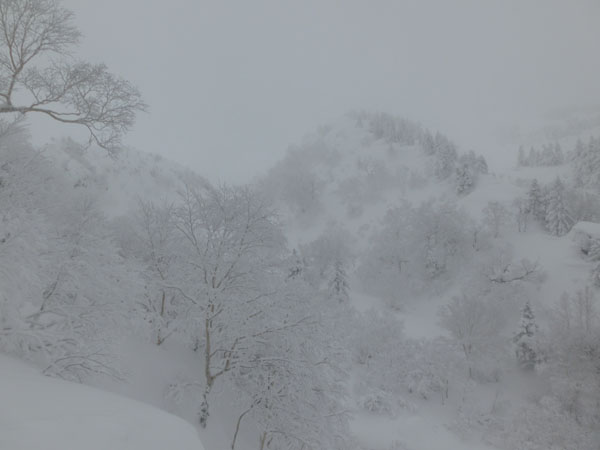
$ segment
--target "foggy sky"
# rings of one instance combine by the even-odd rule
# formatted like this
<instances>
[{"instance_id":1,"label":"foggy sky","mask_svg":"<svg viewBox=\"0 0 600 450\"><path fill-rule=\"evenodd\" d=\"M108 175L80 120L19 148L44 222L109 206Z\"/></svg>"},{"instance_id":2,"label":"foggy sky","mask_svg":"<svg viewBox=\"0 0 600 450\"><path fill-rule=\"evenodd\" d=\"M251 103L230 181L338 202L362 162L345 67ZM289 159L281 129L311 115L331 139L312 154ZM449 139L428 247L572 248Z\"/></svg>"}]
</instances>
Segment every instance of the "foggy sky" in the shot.
<instances>
[{"instance_id":1,"label":"foggy sky","mask_svg":"<svg viewBox=\"0 0 600 450\"><path fill-rule=\"evenodd\" d=\"M94 62L105 62L110 69L140 86L151 112L141 115L135 128L124 141L133 148L162 154L199 171L213 181L246 181L280 159L288 145L299 141L304 134L348 111L359 109L392 112L444 131L464 149L483 151L493 125L510 125L533 114L559 106L600 103L598 47L600 43L600 3L595 0L402 1L254 0L250 1L162 0L67 0L63 3L76 13L76 22L84 34L79 56ZM36 120L32 131L38 140L71 132Z\"/></svg>"}]
</instances>

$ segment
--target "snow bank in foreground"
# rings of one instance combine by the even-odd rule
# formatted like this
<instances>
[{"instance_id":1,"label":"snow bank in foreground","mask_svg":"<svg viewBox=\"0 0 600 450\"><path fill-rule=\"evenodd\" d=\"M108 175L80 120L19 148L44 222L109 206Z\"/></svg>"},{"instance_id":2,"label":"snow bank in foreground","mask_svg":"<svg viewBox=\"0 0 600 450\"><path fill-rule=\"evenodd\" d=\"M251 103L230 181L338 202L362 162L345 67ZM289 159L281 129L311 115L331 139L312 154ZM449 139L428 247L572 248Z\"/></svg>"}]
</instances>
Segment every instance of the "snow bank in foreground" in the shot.
<instances>
[{"instance_id":1,"label":"snow bank in foreground","mask_svg":"<svg viewBox=\"0 0 600 450\"><path fill-rule=\"evenodd\" d=\"M196 430L188 423L153 407L85 386L45 377L32 368L0 354L0 397L2 404L0 411L0 449L21 450L41 449L50 450L163 450L167 448L202 450Z\"/></svg>"}]
</instances>

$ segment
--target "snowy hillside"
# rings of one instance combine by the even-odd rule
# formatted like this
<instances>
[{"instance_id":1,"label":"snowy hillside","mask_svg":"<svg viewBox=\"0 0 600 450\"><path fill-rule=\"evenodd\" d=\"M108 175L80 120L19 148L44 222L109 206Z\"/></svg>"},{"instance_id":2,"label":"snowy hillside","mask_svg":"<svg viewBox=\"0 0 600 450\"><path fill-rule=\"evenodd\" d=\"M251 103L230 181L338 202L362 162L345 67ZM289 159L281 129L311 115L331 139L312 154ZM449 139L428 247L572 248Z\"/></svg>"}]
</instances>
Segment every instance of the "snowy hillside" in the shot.
<instances>
[{"instance_id":1,"label":"snowy hillside","mask_svg":"<svg viewBox=\"0 0 600 450\"><path fill-rule=\"evenodd\" d=\"M203 450L202 446L193 427L182 420L145 404L125 399L106 392L76 384L41 376L36 369L6 356L0 356L0 394L3 406L0 415L0 449L15 450L45 449L50 450L78 450L82 449L99 450L157 450L170 447L185 450Z\"/></svg>"},{"instance_id":2,"label":"snowy hillside","mask_svg":"<svg viewBox=\"0 0 600 450\"><path fill-rule=\"evenodd\" d=\"M153 155L131 150L124 150L110 154L104 150L97 148L86 148L70 140L66 139L52 142L42 148L40 154L52 162L70 182L75 190L94 198L102 212L110 218L121 216L137 208L140 200L173 201L177 196L177 191L185 180L204 182L201 176L158 155Z\"/></svg>"},{"instance_id":3,"label":"snowy hillside","mask_svg":"<svg viewBox=\"0 0 600 450\"><path fill-rule=\"evenodd\" d=\"M83 2L75 0L0 0L0 441L0 450L535 450L600 450L600 119L597 49L598 27L594 7L563 2L465 2L465 7L440 0L435 16L415 2L364 2L351 5L268 2L182 2ZM328 114L363 105L375 110L355 110L319 126ZM45 137L73 132L87 143ZM127 143L163 156L130 150ZM299 140L304 127L317 129Z\"/></svg>"},{"instance_id":4,"label":"snowy hillside","mask_svg":"<svg viewBox=\"0 0 600 450\"><path fill-rule=\"evenodd\" d=\"M560 297L579 291L592 282L595 266L566 232L572 224L598 212L597 195L574 188L574 160L570 153L554 163L517 167L518 146L512 148L514 163L510 169L472 171L467 190L461 186L463 161L476 165L478 156L461 157L457 151L449 163L436 153L427 151L427 134L415 124L382 115L351 114L307 137L300 145L289 148L287 157L271 170L261 183L281 206L288 235L308 276L322 288L337 291L366 316L357 320L366 328L361 339L371 339L380 332L380 340L397 342L408 339L421 340L399 360L398 367L371 354L366 370L360 358L354 374L355 381L354 394L356 410L352 428L363 444L375 448L521 448L518 442L532 432L510 423L555 389L552 369L540 363L537 380L519 370L513 361L511 341L518 329L520 310L527 304L532 304L544 333L551 333ZM528 210L533 179L544 186L544 196L550 199L558 176L567 184L564 196L570 202L568 221L554 229L546 222L558 216L546 212L542 219ZM466 383L454 372L458 360L437 361L439 350L451 342L479 346L484 358L467 355L481 372ZM455 315L466 313L480 301L492 316L480 331L462 329ZM413 269L430 236L458 245L456 251L433 247L424 254L423 269ZM418 361L408 362L420 351L429 359L430 369L423 369ZM577 139L569 133L559 143L571 153ZM407 390L400 389L404 370L413 371L418 380L407 381ZM437 230L422 234L416 226L425 231L446 207ZM546 149L547 134L541 140L530 139L527 143ZM439 429L431 441L417 430ZM453 168L441 177L438 168L446 162ZM441 389L437 364L446 367ZM366 330L379 326L388 329L370 333ZM388 318L372 319L372 310ZM404 332L391 332L390 327L402 328ZM441 437L451 429L457 435ZM380 343L376 351L386 354ZM433 400L443 390L442 400ZM586 436L578 443L585 448Z\"/></svg>"},{"instance_id":5,"label":"snowy hillside","mask_svg":"<svg viewBox=\"0 0 600 450\"><path fill-rule=\"evenodd\" d=\"M595 437L595 360L588 355L597 337L600 242L592 230L600 221L598 140L540 142L524 157L514 148L514 168L497 170L474 152L462 152L448 138L409 121L384 114L353 113L323 127L289 150L287 156L251 186L212 186L201 177L155 156L126 151L111 157L101 151L85 150L69 141L55 142L37 153L24 138L5 142L7 164L1 166L4 236L0 246L2 350L35 363L44 374L89 384L170 412L195 426L206 448L264 448L370 450L466 449L473 450L547 450L549 441L576 443L575 449L592 450ZM95 391L43 378L7 359L4 377L21 379L21 386L0 381L12 405L24 397L43 398L43 392L63 392L62 423L73 421L71 412L96 403ZM80 413L77 435L60 434L71 445L105 427L116 432L102 438L134 440L121 430L160 429L153 421L178 422L158 416L150 406L130 412L128 402L103 393L95 417L109 415L125 425L108 422L98 429ZM23 425L51 414L25 404L7 419L16 432L0 439L24 439ZM133 426L123 416L137 417ZM190 427L181 436L195 435Z\"/></svg>"}]
</instances>

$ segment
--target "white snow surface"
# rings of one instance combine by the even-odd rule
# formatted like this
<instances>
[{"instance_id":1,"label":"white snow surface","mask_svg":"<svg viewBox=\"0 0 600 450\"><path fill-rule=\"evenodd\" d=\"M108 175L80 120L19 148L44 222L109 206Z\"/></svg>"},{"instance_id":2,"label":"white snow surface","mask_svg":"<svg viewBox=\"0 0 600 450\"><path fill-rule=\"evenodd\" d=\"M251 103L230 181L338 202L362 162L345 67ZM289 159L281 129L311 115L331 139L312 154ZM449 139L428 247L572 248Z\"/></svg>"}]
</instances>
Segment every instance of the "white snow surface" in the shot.
<instances>
[{"instance_id":1,"label":"white snow surface","mask_svg":"<svg viewBox=\"0 0 600 450\"><path fill-rule=\"evenodd\" d=\"M581 221L574 225L570 233L573 234L582 233L587 235L592 238L596 239L600 238L600 224L591 222Z\"/></svg>"},{"instance_id":2,"label":"white snow surface","mask_svg":"<svg viewBox=\"0 0 600 450\"><path fill-rule=\"evenodd\" d=\"M86 386L42 376L37 369L0 354L0 397L2 404L0 411L0 450L163 450L167 448L204 450L193 426L181 419L148 405Z\"/></svg>"}]
</instances>

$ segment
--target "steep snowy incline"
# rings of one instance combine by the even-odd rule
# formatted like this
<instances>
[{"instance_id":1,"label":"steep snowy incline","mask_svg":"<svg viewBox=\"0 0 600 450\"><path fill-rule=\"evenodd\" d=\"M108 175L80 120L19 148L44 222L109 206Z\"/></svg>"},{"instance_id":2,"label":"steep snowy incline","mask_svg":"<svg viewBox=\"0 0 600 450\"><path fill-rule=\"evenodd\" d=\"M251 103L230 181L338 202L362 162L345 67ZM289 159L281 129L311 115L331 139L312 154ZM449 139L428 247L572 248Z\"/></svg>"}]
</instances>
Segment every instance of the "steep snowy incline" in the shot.
<instances>
[{"instance_id":1,"label":"steep snowy incline","mask_svg":"<svg viewBox=\"0 0 600 450\"><path fill-rule=\"evenodd\" d=\"M0 354L0 398L2 402L0 413L0 450L30 450L34 449L55 450L163 450L168 447L180 450L203 450L195 429L183 420L150 406L85 386L41 376L35 369Z\"/></svg>"}]
</instances>

